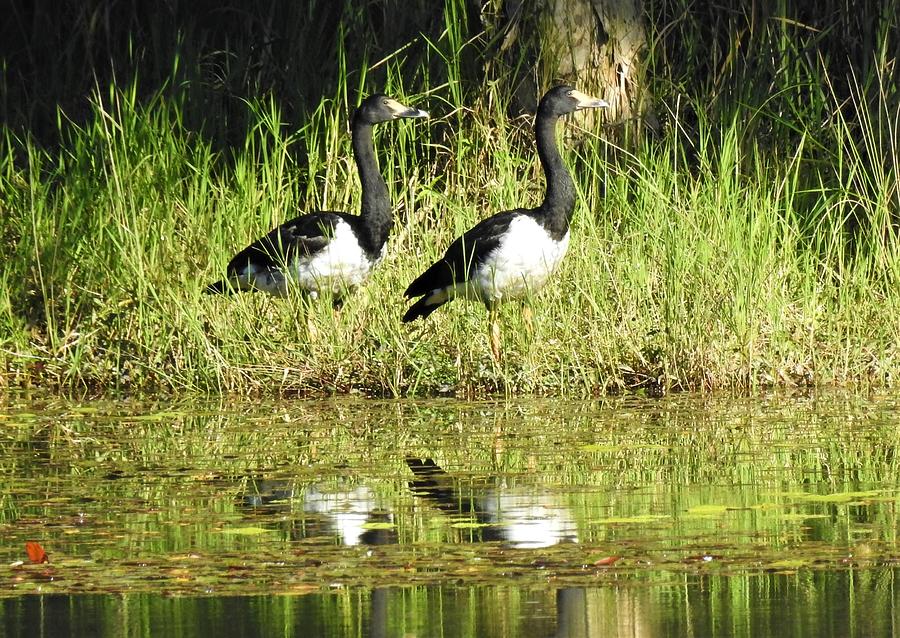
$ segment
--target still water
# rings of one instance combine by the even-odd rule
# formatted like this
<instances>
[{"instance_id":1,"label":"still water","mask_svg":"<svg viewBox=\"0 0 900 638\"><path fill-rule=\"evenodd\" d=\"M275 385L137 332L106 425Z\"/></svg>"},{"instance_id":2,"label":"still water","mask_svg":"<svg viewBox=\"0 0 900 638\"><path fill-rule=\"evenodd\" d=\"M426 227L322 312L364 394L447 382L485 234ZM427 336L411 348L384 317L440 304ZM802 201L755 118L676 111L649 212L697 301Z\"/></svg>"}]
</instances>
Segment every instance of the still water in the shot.
<instances>
[{"instance_id":1,"label":"still water","mask_svg":"<svg viewBox=\"0 0 900 638\"><path fill-rule=\"evenodd\" d=\"M211 404L126 401L91 403L11 397L0 408L0 636L104 635L109 636L900 636L900 552L897 545L899 404L891 397L828 394L745 398L678 396L655 400L628 398L585 402L535 399L507 402L324 400ZM49 556L48 563L33 563L24 549L36 540Z\"/></svg>"}]
</instances>

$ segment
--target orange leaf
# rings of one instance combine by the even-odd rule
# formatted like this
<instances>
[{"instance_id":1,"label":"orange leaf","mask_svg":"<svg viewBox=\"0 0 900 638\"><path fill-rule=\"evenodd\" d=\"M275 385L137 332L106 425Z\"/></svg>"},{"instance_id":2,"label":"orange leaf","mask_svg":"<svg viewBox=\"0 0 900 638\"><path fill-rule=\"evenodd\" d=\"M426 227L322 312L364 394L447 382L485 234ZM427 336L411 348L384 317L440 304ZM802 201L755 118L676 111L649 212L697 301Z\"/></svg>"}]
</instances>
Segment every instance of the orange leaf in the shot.
<instances>
[{"instance_id":1,"label":"orange leaf","mask_svg":"<svg viewBox=\"0 0 900 638\"><path fill-rule=\"evenodd\" d=\"M49 563L49 558L43 547L37 541L27 541L24 545L30 561L38 564L45 563Z\"/></svg>"},{"instance_id":2,"label":"orange leaf","mask_svg":"<svg viewBox=\"0 0 900 638\"><path fill-rule=\"evenodd\" d=\"M616 562L622 558L619 556L609 556L600 559L594 562L594 566L608 566L612 565Z\"/></svg>"}]
</instances>

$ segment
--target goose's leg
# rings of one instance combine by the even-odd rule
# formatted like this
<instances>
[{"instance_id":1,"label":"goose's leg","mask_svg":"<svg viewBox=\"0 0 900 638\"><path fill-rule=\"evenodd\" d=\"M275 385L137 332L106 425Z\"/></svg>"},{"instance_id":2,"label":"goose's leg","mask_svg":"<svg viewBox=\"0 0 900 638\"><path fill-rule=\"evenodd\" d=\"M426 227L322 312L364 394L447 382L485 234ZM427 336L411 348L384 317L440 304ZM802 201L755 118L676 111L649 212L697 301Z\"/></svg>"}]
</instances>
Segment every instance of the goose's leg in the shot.
<instances>
[{"instance_id":1,"label":"goose's leg","mask_svg":"<svg viewBox=\"0 0 900 638\"><path fill-rule=\"evenodd\" d=\"M498 313L496 308L490 308L489 311L490 337L490 342L492 355L495 362L500 363L502 351L501 347L502 343L501 338L501 330Z\"/></svg>"}]
</instances>

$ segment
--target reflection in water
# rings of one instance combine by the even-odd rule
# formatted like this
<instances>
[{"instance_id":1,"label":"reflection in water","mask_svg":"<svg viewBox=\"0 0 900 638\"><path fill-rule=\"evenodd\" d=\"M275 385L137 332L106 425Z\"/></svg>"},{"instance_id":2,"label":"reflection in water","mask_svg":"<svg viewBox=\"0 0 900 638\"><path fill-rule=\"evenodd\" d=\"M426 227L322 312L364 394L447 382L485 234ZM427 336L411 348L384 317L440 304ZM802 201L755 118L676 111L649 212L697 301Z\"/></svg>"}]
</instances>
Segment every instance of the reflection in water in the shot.
<instances>
[{"instance_id":1,"label":"reflection in water","mask_svg":"<svg viewBox=\"0 0 900 638\"><path fill-rule=\"evenodd\" d=\"M474 523L467 528L476 532L468 539L483 542L501 541L514 548L539 549L562 543L578 542L575 519L558 494L533 488L491 487L464 497L457 481L432 460L409 458L405 461L415 477L408 483L412 493L424 499L461 524ZM382 545L397 542L394 514L386 507L385 499L379 498L371 487L363 484L347 485L313 484L297 490L294 482L283 479L257 479L249 481L248 487L238 498L244 510L268 516L278 514L280 519L294 510L295 499L301 502L302 526L293 530L292 538L296 540L327 534L343 545Z\"/></svg>"},{"instance_id":2,"label":"reflection in water","mask_svg":"<svg viewBox=\"0 0 900 638\"><path fill-rule=\"evenodd\" d=\"M321 484L313 484L305 488L299 495L302 500L303 525L291 527L293 540L326 534L336 539L339 544L347 546L367 545L378 546L398 543L398 538L392 513L382 507L379 499L370 487L363 485L337 487ZM241 495L240 502L247 512L261 511L266 514L290 512L295 491L291 481L282 480L260 479L249 482L250 490ZM388 599L391 588L376 588L370 591L369 621L367 625L368 635L374 638L386 638L391 635L388 630L389 624Z\"/></svg>"},{"instance_id":3,"label":"reflection in water","mask_svg":"<svg viewBox=\"0 0 900 638\"><path fill-rule=\"evenodd\" d=\"M449 402L309 401L207 407L128 403L15 407L0 413L0 568L0 635L146 635L165 635L482 636L898 636L896 512L900 471L895 454L899 411L895 399L827 401L814 397L731 399L679 396L656 401L472 403ZM22 547L30 539L39 540L51 555L51 565L28 565ZM596 562L597 557L622 557L609 569ZM111 592L117 596L79 597L81 592Z\"/></svg>"},{"instance_id":4,"label":"reflection in water","mask_svg":"<svg viewBox=\"0 0 900 638\"><path fill-rule=\"evenodd\" d=\"M58 636L171 636L180 638L258 636L357 638L361 636L450 636L464 638L528 638L535 637L582 638L626 637L633 638L731 636L753 638L802 638L891 637L900 634L900 612L896 604L900 569L875 569L863 573L826 572L709 577L682 576L666 582L632 586L611 584L594 588L547 590L501 586L379 588L293 596L172 598L153 594L38 596L0 599L0 636L38 638Z\"/></svg>"},{"instance_id":5,"label":"reflection in water","mask_svg":"<svg viewBox=\"0 0 900 638\"><path fill-rule=\"evenodd\" d=\"M462 497L449 474L431 459L406 458L406 462L415 477L409 484L415 494L432 502L442 511L452 516L471 517L478 525L482 525L480 541L502 541L514 548L529 549L545 548L562 542L577 542L574 519L556 494L532 490L491 488L480 496L474 494L469 498ZM587 612L585 588L561 588L556 591L556 630L553 636L569 638L585 638L601 635L592 630Z\"/></svg>"},{"instance_id":6,"label":"reflection in water","mask_svg":"<svg viewBox=\"0 0 900 638\"><path fill-rule=\"evenodd\" d=\"M501 636L511 635L577 638L626 635L635 638L669 635L713 635L723 632L718 610L722 598L730 599L736 578L685 577L681 584L655 588L619 586L556 588L543 593L485 588L472 589L479 596L477 603L457 589L430 588L410 590L394 587L372 587L359 601L367 601L367 609L357 609L360 634L372 636L432 635L434 593L440 595L440 626L444 635ZM559 494L536 488L506 487L500 477L487 477L480 487L462 488L463 480L447 472L432 459L409 458L405 462L412 474L408 484L411 493L467 532L459 537L466 542L493 543L512 549L531 551L580 541L574 516ZM314 483L298 488L298 481L258 479L250 482L239 500L245 511L259 513L273 525L290 524L293 540L327 537L345 547L397 545L396 514L387 507L392 503L367 484L342 482ZM782 633L783 626L758 616L755 603L731 620L726 634L751 636L812 635L839 636L854 613L845 609L829 624L800 622L795 633ZM756 587L758 583L771 581L771 577L746 576L740 595L750 601L770 597L794 606L802 616L805 588L785 587L782 578L778 587ZM391 605L407 606L410 595L424 605L418 624L399 632L397 611ZM479 619L473 626L457 627L457 617L468 618L474 611ZM323 626L321 635L343 635ZM885 572L893 587L895 572ZM855 584L840 575L845 588ZM842 606L832 603L834 611Z\"/></svg>"},{"instance_id":7,"label":"reflection in water","mask_svg":"<svg viewBox=\"0 0 900 638\"><path fill-rule=\"evenodd\" d=\"M495 489L486 493L484 500L484 507L488 518L495 520L502 530L505 540L513 547L527 549L541 548L564 542L578 542L574 520L568 508L562 505L560 495L547 492L540 492L530 489Z\"/></svg>"},{"instance_id":8,"label":"reflection in water","mask_svg":"<svg viewBox=\"0 0 900 638\"><path fill-rule=\"evenodd\" d=\"M294 481L282 479L256 479L248 481L248 487L239 497L238 502L246 512L264 517L278 516L278 525L289 524L291 540L326 536L331 537L339 544L348 546L365 545L384 545L398 542L392 513L383 506L381 501L370 487L362 484L336 487L332 485L318 484L310 485L301 490L296 490ZM294 496L302 502L302 517L298 522L290 516L294 509Z\"/></svg>"},{"instance_id":9,"label":"reflection in water","mask_svg":"<svg viewBox=\"0 0 900 638\"><path fill-rule=\"evenodd\" d=\"M465 519L475 523L469 541L500 542L517 549L539 549L565 542L577 542L575 522L568 509L555 494L533 490L493 487L467 497L461 495L457 481L431 459L407 458L406 462L414 477L409 483L411 491L455 519ZM336 487L332 485L312 484L296 493L292 481L259 479L249 483L249 488L239 500L247 511L284 514L292 510L294 496L302 502L303 526L293 528L295 539L321 534L323 530L345 546L394 544L398 541L393 514L383 507L383 502L370 487L360 484ZM556 592L556 636L574 638L595 635L586 612L586 597L584 588L565 588ZM369 630L371 636L388 636L388 588L372 588Z\"/></svg>"},{"instance_id":10,"label":"reflection in water","mask_svg":"<svg viewBox=\"0 0 900 638\"><path fill-rule=\"evenodd\" d=\"M341 489L330 489L321 485L311 485L303 491L303 510L306 514L319 516L328 521L328 526L336 535L341 544L352 546L361 544L370 545L381 545L398 542L393 522L393 515L381 506L373 490L365 485L358 485Z\"/></svg>"},{"instance_id":11,"label":"reflection in water","mask_svg":"<svg viewBox=\"0 0 900 638\"><path fill-rule=\"evenodd\" d=\"M415 477L410 483L411 490L417 495L426 499L447 514L471 519L483 528L479 541L504 541L514 548L533 549L547 547L563 542L577 542L576 526L570 511L562 502L559 494L536 489L518 489L497 487L485 490L483 494L473 494L469 497L463 496L450 475L431 459L406 458L406 462Z\"/></svg>"}]
</instances>

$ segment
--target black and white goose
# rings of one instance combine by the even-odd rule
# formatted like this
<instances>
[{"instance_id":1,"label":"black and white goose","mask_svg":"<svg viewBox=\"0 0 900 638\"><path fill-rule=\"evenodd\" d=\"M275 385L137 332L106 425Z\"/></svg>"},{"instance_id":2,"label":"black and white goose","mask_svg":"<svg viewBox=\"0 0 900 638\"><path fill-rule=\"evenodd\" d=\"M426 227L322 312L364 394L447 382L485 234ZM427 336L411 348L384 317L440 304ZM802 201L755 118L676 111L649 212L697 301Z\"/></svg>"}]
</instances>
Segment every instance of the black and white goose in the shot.
<instances>
[{"instance_id":1,"label":"black and white goose","mask_svg":"<svg viewBox=\"0 0 900 638\"><path fill-rule=\"evenodd\" d=\"M409 322L419 317L426 317L441 306L457 297L481 301L491 313L500 302L521 297L540 288L559 265L567 250L569 239L569 226L575 204L575 186L560 155L555 138L555 124L561 116L581 109L609 107L604 100L588 96L568 86L557 86L548 91L539 102L535 124L536 145L547 183L544 201L536 209L520 208L499 213L482 221L454 241L443 256L412 282L404 293L407 298L420 297L405 313L402 321ZM498 356L495 332L500 330L492 324L492 347Z\"/></svg>"},{"instance_id":2,"label":"black and white goose","mask_svg":"<svg viewBox=\"0 0 900 638\"><path fill-rule=\"evenodd\" d=\"M364 100L356 110L351 120L352 147L362 186L361 213L357 215L342 212L318 211L298 216L280 225L239 252L227 265L227 277L206 287L206 293L224 293L236 291L261 291L284 297L291 284L315 298L320 292L330 291L337 305L344 295L361 285L384 256L385 245L393 223L387 186L378 169L373 140L373 125L402 118L427 118L427 111L408 107L382 94L375 94Z\"/></svg>"}]
</instances>

